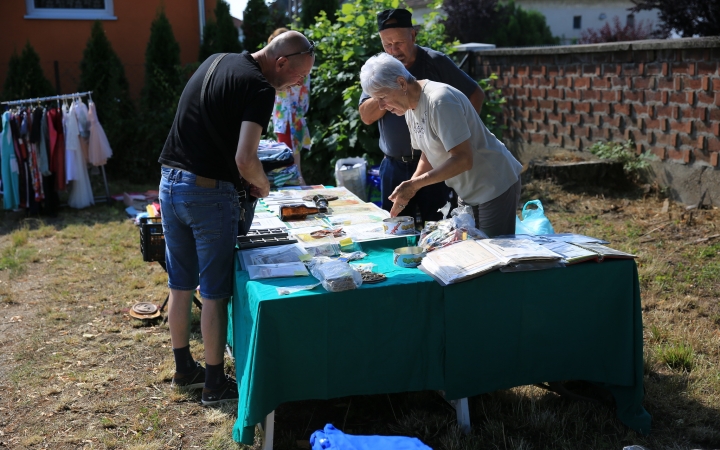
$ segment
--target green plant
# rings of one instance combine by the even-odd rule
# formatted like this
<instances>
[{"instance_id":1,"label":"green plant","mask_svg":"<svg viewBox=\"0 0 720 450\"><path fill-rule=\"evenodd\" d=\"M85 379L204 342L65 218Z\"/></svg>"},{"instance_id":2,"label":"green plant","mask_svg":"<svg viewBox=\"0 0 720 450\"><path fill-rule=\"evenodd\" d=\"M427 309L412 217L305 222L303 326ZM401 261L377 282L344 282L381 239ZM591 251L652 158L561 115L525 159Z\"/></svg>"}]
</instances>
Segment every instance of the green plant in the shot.
<instances>
[{"instance_id":1,"label":"green plant","mask_svg":"<svg viewBox=\"0 0 720 450\"><path fill-rule=\"evenodd\" d=\"M200 53L199 60L203 61L213 54L218 53L237 53L241 52L243 47L239 40L239 33L233 22L228 3L224 0L218 0L214 13L216 20L208 20L203 30L203 41L200 48Z\"/></svg>"},{"instance_id":2,"label":"green plant","mask_svg":"<svg viewBox=\"0 0 720 450\"><path fill-rule=\"evenodd\" d=\"M673 369L682 371L691 372L694 366L695 353L692 347L683 343L678 344L671 344L660 346L658 350L658 355L659 359Z\"/></svg>"},{"instance_id":3,"label":"green plant","mask_svg":"<svg viewBox=\"0 0 720 450\"><path fill-rule=\"evenodd\" d=\"M480 116L485 125L498 139L502 140L503 132L508 128L499 121L503 114L502 105L506 103L506 99L502 95L502 90L495 87L498 77L496 74L491 74L489 78L479 80L478 83L484 92L485 98Z\"/></svg>"},{"instance_id":4,"label":"green plant","mask_svg":"<svg viewBox=\"0 0 720 450\"><path fill-rule=\"evenodd\" d=\"M28 40L20 55L14 51L10 58L2 97L7 100L27 99L25 98L48 96L54 94L54 88L44 75L43 71L40 65L40 58Z\"/></svg>"},{"instance_id":5,"label":"green plant","mask_svg":"<svg viewBox=\"0 0 720 450\"><path fill-rule=\"evenodd\" d=\"M379 11L400 6L399 0L356 0L343 4L338 13L337 22L333 24L322 11L314 24L302 31L316 43L318 56L312 73L310 109L307 115L310 129L313 134L313 148L305 157L308 161L303 166L304 176L316 183L331 183L334 163L338 158L365 155L370 165L378 163L382 157L378 144L379 135L377 125L366 126L361 122L358 111L359 100L362 92L359 81L359 73L362 66L369 57L382 51L375 15ZM417 44L427 45L439 51L450 53L453 45L445 42L443 26L436 21L437 13L432 13L427 19L418 34Z\"/></svg>"},{"instance_id":6,"label":"green plant","mask_svg":"<svg viewBox=\"0 0 720 450\"><path fill-rule=\"evenodd\" d=\"M617 161L623 165L623 169L625 173L631 180L636 182L641 180L649 167L649 162L653 160L653 157L646 154L637 155L634 151L634 143L630 140L624 143L598 142L592 145L589 149L590 152L602 159Z\"/></svg>"}]
</instances>

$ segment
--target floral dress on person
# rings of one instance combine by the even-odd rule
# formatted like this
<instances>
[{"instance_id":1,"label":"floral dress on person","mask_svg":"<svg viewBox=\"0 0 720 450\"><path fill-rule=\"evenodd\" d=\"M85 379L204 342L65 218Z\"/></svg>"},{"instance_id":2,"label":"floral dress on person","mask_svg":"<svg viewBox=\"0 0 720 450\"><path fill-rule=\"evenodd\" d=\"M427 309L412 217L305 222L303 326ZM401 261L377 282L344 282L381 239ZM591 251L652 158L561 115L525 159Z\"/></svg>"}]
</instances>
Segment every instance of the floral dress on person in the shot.
<instances>
[{"instance_id":1,"label":"floral dress on person","mask_svg":"<svg viewBox=\"0 0 720 450\"><path fill-rule=\"evenodd\" d=\"M304 148L310 149L311 145L311 140L310 133L305 118L309 105L310 76L308 75L301 86L293 86L286 90L280 91L276 91L275 104L273 112L273 126L276 134L286 134L289 128L293 146L292 147L293 152L297 152Z\"/></svg>"}]
</instances>

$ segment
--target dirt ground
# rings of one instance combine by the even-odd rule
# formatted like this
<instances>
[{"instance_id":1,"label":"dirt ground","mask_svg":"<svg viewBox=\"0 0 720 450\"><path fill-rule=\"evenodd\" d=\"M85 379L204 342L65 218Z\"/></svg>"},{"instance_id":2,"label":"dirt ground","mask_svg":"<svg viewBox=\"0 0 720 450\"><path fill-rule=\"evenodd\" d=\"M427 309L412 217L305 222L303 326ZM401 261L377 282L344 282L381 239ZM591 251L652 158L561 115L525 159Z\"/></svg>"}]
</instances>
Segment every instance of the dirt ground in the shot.
<instances>
[{"instance_id":1,"label":"dirt ground","mask_svg":"<svg viewBox=\"0 0 720 450\"><path fill-rule=\"evenodd\" d=\"M64 210L57 219L28 219L12 212L0 215L0 448L98 449L245 448L232 443L231 430L236 417L235 405L219 409L202 408L198 393L177 392L168 387L174 368L167 326L160 319L146 324L128 316L128 308L137 301L162 302L166 294L166 273L155 263L143 263L138 246L138 232L118 206L97 206L84 211ZM637 254L642 291L645 334L646 407L654 416L654 432L648 437L639 436L618 423L611 410L564 399L530 386L471 398L474 433L465 438L458 432L451 409L435 394L423 393L352 397L325 401L294 402L277 409L276 448L306 448L310 434L328 422L356 434L384 433L417 436L435 449L508 448L618 448L635 443L653 449L720 448L720 229L720 210L676 204L651 187L622 192L557 185L544 180L527 183L522 199L540 198L557 232L573 232L606 238L612 247ZM203 353L196 317L191 350L198 359Z\"/></svg>"}]
</instances>

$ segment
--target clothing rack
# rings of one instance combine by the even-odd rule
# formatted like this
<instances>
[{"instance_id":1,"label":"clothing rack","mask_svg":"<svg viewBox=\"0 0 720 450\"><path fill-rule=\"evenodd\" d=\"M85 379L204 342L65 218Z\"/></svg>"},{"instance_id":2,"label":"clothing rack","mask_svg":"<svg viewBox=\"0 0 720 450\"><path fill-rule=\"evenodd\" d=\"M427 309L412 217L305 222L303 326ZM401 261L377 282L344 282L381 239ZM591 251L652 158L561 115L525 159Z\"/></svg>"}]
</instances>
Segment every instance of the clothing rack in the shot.
<instances>
[{"instance_id":1,"label":"clothing rack","mask_svg":"<svg viewBox=\"0 0 720 450\"><path fill-rule=\"evenodd\" d=\"M44 97L33 98L18 100L0 102L0 104L10 106L38 103L52 101L58 101L68 99L74 99L84 97L88 97L91 102L92 100L92 91L85 91L87 92L82 92ZM105 190L105 197L100 196L93 199L96 201L105 201L109 204L112 200L108 185L105 169L104 165L99 167L102 174Z\"/></svg>"},{"instance_id":2,"label":"clothing rack","mask_svg":"<svg viewBox=\"0 0 720 450\"><path fill-rule=\"evenodd\" d=\"M46 97L32 98L26 99L0 102L0 104L11 106L18 105L35 103L44 102L55 100L73 99L75 98L88 96L92 101L91 95L93 91L87 91L85 92L59 95Z\"/></svg>"}]
</instances>

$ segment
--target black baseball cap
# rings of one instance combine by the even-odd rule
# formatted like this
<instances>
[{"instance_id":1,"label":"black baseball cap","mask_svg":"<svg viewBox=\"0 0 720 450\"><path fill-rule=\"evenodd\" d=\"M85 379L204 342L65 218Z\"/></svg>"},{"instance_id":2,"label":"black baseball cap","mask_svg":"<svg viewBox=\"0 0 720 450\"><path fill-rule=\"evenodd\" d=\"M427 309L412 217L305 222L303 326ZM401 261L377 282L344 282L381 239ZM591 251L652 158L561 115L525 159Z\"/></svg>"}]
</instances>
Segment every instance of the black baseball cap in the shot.
<instances>
[{"instance_id":1,"label":"black baseball cap","mask_svg":"<svg viewBox=\"0 0 720 450\"><path fill-rule=\"evenodd\" d=\"M406 9L398 8L400 9L387 9L377 14L378 31L391 28L412 28L412 14ZM393 19L392 23L387 23Z\"/></svg>"}]
</instances>

